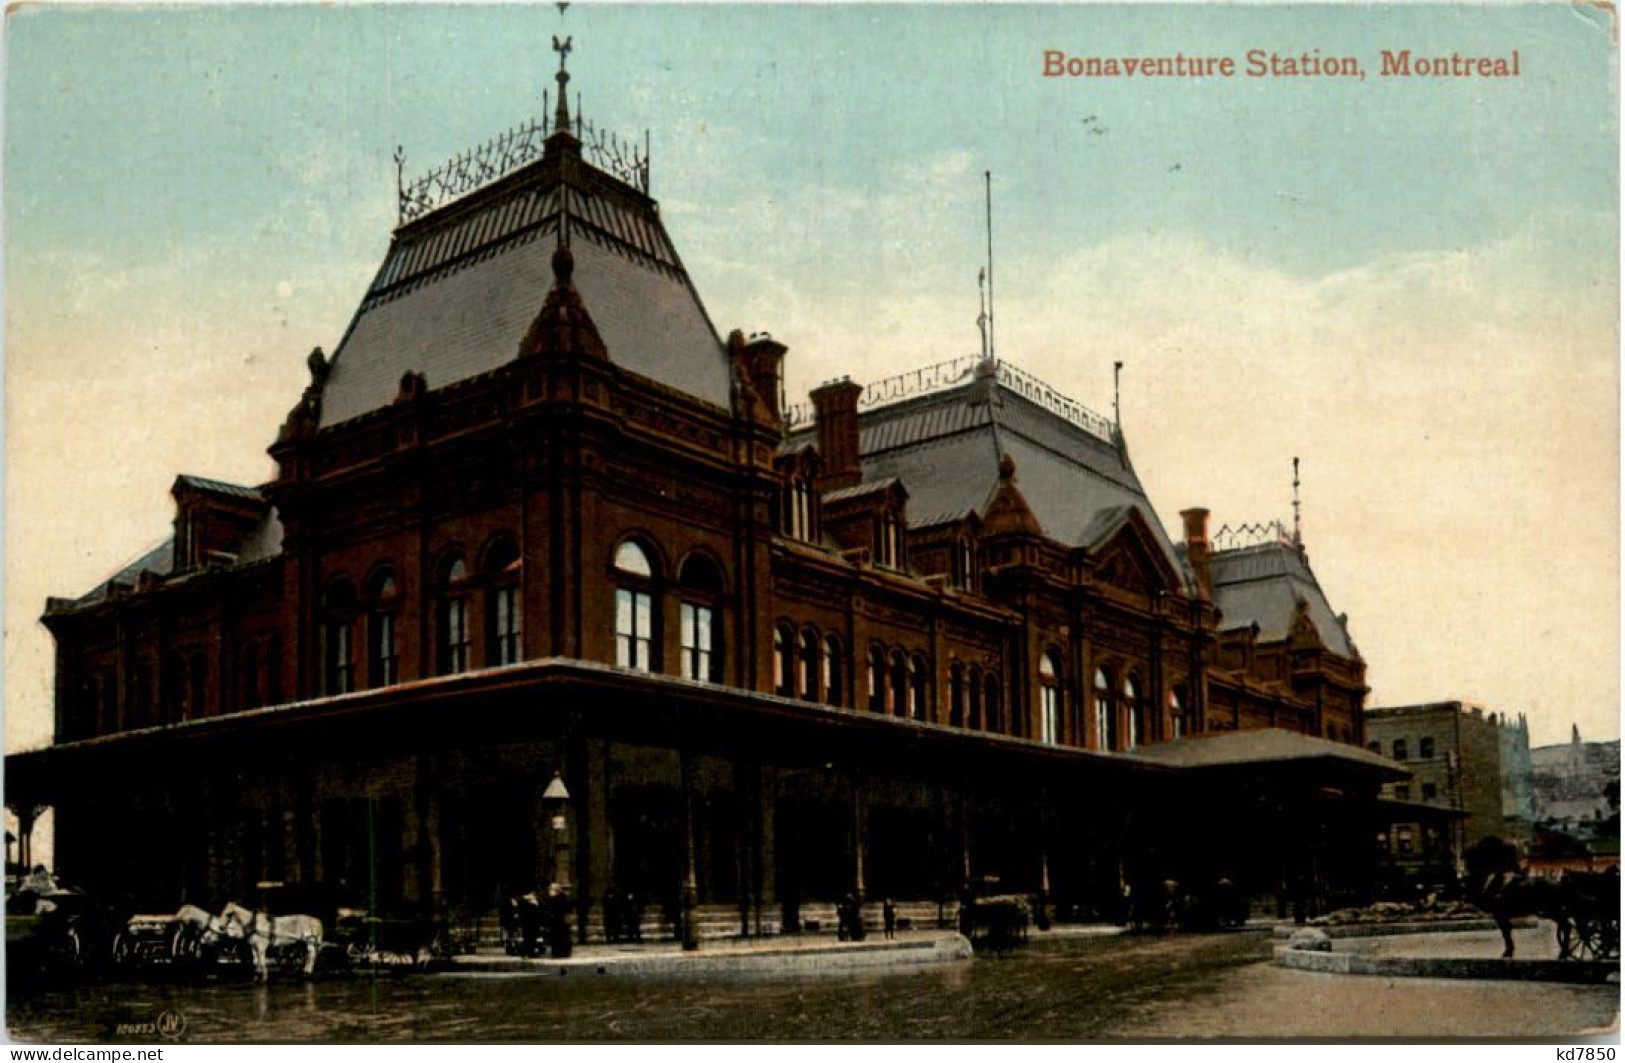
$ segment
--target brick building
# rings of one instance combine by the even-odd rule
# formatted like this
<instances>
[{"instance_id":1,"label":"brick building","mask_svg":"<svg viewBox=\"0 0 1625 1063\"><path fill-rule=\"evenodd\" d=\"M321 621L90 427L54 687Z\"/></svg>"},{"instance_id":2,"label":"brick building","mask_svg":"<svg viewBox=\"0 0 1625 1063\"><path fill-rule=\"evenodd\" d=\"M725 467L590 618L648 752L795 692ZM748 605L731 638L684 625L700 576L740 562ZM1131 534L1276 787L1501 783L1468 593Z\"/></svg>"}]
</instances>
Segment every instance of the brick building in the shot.
<instances>
[{"instance_id":1,"label":"brick building","mask_svg":"<svg viewBox=\"0 0 1625 1063\"><path fill-rule=\"evenodd\" d=\"M1390 862L1408 874L1458 872L1462 854L1487 836L1515 841L1528 836L1529 820L1517 814L1524 805L1516 779L1509 788L1503 768L1503 745L1517 751L1519 734L1527 757L1527 723L1502 719L1478 706L1456 701L1366 709L1365 731L1369 750L1389 756L1411 772L1411 778L1385 783L1382 796L1395 804L1393 818L1382 840ZM1528 794L1527 781L1520 790Z\"/></svg>"},{"instance_id":2,"label":"brick building","mask_svg":"<svg viewBox=\"0 0 1625 1063\"><path fill-rule=\"evenodd\" d=\"M44 620L56 639L56 744L8 759L8 803L56 808L58 869L73 881L213 903L267 879L370 892L381 905L492 908L502 896L551 879L572 885L585 935L612 887L751 933L792 926L844 893L941 903L977 880L1050 896L1064 911L1109 913L1136 876L1228 874L1256 895L1361 880L1374 789L1395 770L1363 749L1364 664L1293 539L1214 550L1203 509L1187 510L1177 545L1151 508L1120 430L1005 361L975 355L867 387L837 380L790 408L781 399L786 346L766 335L718 334L640 177L585 148L565 105L561 70L559 107L534 158L446 203L403 196L403 220L334 355L310 354L310 381L270 448L278 473L254 488L180 476L172 538L85 595L50 600ZM1273 737L1261 768L1235 775L1257 752L1228 744L1196 759L1126 754L1205 742L1210 732L1262 730ZM1237 839L1290 836L1312 841L1263 856Z\"/></svg>"}]
</instances>

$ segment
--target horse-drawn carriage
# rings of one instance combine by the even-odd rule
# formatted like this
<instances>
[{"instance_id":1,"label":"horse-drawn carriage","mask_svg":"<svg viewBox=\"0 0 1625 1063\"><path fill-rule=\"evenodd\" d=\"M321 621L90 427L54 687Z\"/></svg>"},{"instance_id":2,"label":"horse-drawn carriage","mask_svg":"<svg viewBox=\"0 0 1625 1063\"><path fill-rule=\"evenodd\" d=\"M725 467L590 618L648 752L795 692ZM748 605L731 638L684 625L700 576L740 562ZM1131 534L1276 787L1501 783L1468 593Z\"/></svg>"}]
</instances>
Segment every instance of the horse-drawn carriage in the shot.
<instances>
[{"instance_id":1,"label":"horse-drawn carriage","mask_svg":"<svg viewBox=\"0 0 1625 1063\"><path fill-rule=\"evenodd\" d=\"M1564 891L1566 920L1559 920L1559 945L1562 958L1601 960L1618 960L1620 956L1620 880L1617 869L1609 872L1567 872L1559 882Z\"/></svg>"},{"instance_id":2,"label":"horse-drawn carriage","mask_svg":"<svg viewBox=\"0 0 1625 1063\"><path fill-rule=\"evenodd\" d=\"M1514 957L1513 919L1532 915L1554 921L1560 959L1618 960L1620 953L1620 880L1617 866L1601 873L1567 872L1559 881L1525 876L1510 845L1496 837L1485 838L1466 854L1468 900L1494 917L1505 941L1504 958Z\"/></svg>"}]
</instances>

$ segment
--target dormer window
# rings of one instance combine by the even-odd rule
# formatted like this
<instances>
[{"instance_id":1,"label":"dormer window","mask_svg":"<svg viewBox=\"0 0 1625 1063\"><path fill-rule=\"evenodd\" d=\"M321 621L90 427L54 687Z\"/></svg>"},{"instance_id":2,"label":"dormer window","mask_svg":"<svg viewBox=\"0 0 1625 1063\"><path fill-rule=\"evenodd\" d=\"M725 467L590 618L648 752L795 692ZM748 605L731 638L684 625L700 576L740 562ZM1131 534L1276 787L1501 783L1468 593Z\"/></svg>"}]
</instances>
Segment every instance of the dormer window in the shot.
<instances>
[{"instance_id":1,"label":"dormer window","mask_svg":"<svg viewBox=\"0 0 1625 1063\"><path fill-rule=\"evenodd\" d=\"M953 586L966 591L975 591L976 584L975 548L969 537L965 536L954 541L951 549L952 561L951 574Z\"/></svg>"},{"instance_id":2,"label":"dormer window","mask_svg":"<svg viewBox=\"0 0 1625 1063\"><path fill-rule=\"evenodd\" d=\"M875 526L875 547L874 552L877 564L890 569L901 569L902 548L901 535L901 524L895 512L888 508L877 520Z\"/></svg>"},{"instance_id":3,"label":"dormer window","mask_svg":"<svg viewBox=\"0 0 1625 1063\"><path fill-rule=\"evenodd\" d=\"M809 478L801 473L792 478L785 491L785 514L784 525L786 533L796 539L807 542L815 541L816 537L814 525L814 492Z\"/></svg>"}]
</instances>

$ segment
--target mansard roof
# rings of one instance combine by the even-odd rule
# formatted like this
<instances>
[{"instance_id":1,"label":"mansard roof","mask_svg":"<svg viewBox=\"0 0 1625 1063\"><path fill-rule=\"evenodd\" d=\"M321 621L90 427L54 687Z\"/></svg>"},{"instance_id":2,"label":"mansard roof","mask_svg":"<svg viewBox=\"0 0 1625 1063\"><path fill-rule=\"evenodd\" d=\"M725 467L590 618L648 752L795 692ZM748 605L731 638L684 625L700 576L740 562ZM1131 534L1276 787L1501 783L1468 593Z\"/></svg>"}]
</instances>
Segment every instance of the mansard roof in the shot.
<instances>
[{"instance_id":1,"label":"mansard roof","mask_svg":"<svg viewBox=\"0 0 1625 1063\"><path fill-rule=\"evenodd\" d=\"M1243 548L1214 552L1209 559L1214 601L1223 614L1222 627L1229 629L1257 623L1261 642L1283 641L1291 637L1293 625L1303 603L1320 639L1328 650L1346 657L1358 656L1343 624L1333 609L1310 567L1306 556L1297 546L1282 542L1268 542Z\"/></svg>"},{"instance_id":2,"label":"mansard roof","mask_svg":"<svg viewBox=\"0 0 1625 1063\"><path fill-rule=\"evenodd\" d=\"M898 478L909 492L908 522L915 529L958 520L971 513L984 517L1000 483L1000 462L1007 456L1013 460L1020 491L1045 535L1069 546L1093 548L1120 527L1130 510L1138 510L1171 568L1188 580L1187 570L1156 514L1115 428L1009 365L998 361L993 372L968 372L949 388L860 411L860 459L864 481ZM814 438L811 428L799 429L792 443Z\"/></svg>"},{"instance_id":3,"label":"mansard roof","mask_svg":"<svg viewBox=\"0 0 1625 1063\"><path fill-rule=\"evenodd\" d=\"M659 217L655 200L585 161L570 134L554 134L543 157L480 190L397 228L382 264L335 353L321 393L321 428L340 423L389 405L405 372L419 372L433 389L486 373L515 359L553 284L552 253L565 236L574 255L574 281L614 363L725 409L731 400L725 350Z\"/></svg>"}]
</instances>

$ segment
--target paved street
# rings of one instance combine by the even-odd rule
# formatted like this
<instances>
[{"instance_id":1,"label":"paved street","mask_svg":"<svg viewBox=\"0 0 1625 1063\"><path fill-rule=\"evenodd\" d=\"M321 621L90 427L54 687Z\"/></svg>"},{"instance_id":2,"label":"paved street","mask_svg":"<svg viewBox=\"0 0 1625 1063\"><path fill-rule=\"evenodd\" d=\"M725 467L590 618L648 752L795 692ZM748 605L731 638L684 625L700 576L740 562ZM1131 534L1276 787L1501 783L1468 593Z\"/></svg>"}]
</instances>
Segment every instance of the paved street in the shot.
<instances>
[{"instance_id":1,"label":"paved street","mask_svg":"<svg viewBox=\"0 0 1625 1063\"><path fill-rule=\"evenodd\" d=\"M1562 1035L1609 1024L1617 1013L1618 987L1349 978L1284 970L1268 965L1269 945L1263 933L1172 938L1101 937L1039 942L1009 954L923 968L801 977L606 977L584 972L566 978L480 974L329 977L308 983L107 984L13 996L7 1021L13 1037L51 1041L108 1039L118 1023L150 1021L166 1010L185 1016L185 1039L197 1041L669 1040L698 1039L1024 1040L1130 1038Z\"/></svg>"}]
</instances>

